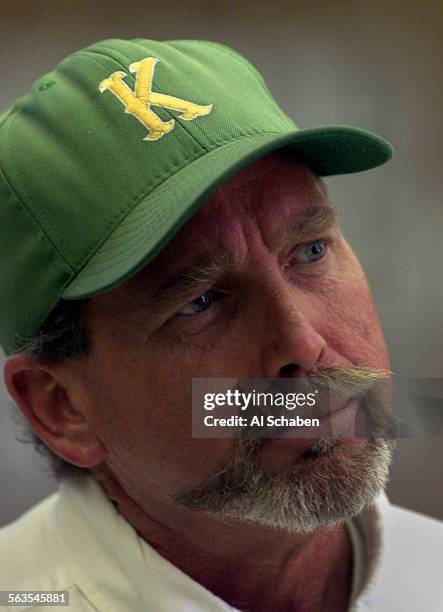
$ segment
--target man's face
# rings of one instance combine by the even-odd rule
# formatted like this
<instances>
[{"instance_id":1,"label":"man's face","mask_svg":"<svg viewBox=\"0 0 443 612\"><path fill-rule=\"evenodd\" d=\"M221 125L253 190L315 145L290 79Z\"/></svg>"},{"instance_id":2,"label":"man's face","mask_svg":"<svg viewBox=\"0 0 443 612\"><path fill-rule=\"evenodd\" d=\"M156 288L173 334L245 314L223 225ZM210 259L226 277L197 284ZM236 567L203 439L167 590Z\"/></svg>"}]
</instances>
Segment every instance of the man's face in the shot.
<instances>
[{"instance_id":1,"label":"man's face","mask_svg":"<svg viewBox=\"0 0 443 612\"><path fill-rule=\"evenodd\" d=\"M90 301L87 312L92 344L90 356L76 364L85 393L88 416L107 452L107 464L130 495L143 506L154 500L166 503L208 481L231 461L234 451L233 439L193 439L191 429L192 378L274 378L309 375L319 366L365 366L387 370L389 364L385 345L364 272L337 225L334 212L309 167L280 153L274 153L249 165L226 183L208 200L174 237L156 259L123 285ZM289 471L299 464L314 440L295 438L266 440L256 454L262 465L276 471ZM356 444L364 452L368 440L339 440L341 453L354 452Z\"/></svg>"}]
</instances>

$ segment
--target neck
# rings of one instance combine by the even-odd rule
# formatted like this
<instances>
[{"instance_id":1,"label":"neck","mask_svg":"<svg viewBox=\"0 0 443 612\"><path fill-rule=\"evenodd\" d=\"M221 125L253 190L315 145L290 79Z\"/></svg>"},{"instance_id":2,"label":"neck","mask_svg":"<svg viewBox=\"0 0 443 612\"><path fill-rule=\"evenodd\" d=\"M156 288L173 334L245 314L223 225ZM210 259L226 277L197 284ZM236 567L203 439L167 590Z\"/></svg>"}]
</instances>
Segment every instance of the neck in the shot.
<instances>
[{"instance_id":1,"label":"neck","mask_svg":"<svg viewBox=\"0 0 443 612\"><path fill-rule=\"evenodd\" d=\"M160 554L198 583L230 605L241 610L281 611L342 612L348 610L352 579L352 547L347 529L342 525L320 529L309 535L296 535L251 523L222 518L212 514L194 511L153 499L138 504L120 485L112 475L101 472L93 474L120 513L134 528L142 538Z\"/></svg>"}]
</instances>

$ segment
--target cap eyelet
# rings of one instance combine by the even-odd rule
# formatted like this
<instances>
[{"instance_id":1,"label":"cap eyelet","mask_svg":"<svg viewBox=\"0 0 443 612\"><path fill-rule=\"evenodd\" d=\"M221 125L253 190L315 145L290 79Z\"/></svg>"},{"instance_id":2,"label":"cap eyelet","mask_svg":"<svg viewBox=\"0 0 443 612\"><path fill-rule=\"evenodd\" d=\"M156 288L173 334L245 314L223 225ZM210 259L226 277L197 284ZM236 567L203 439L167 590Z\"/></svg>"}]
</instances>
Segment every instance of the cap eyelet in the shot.
<instances>
[{"instance_id":1,"label":"cap eyelet","mask_svg":"<svg viewBox=\"0 0 443 612\"><path fill-rule=\"evenodd\" d=\"M47 81L41 84L38 88L39 91L44 91L56 84L56 81L52 80L53 81Z\"/></svg>"}]
</instances>

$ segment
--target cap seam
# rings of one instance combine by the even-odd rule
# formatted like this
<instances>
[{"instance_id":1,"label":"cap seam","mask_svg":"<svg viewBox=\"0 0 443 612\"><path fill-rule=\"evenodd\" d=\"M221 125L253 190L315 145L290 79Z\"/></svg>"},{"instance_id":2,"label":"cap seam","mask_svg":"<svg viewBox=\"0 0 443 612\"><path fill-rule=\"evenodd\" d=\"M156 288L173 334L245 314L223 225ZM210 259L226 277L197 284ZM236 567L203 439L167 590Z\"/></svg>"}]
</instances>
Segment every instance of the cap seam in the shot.
<instances>
[{"instance_id":1,"label":"cap seam","mask_svg":"<svg viewBox=\"0 0 443 612\"><path fill-rule=\"evenodd\" d=\"M193 39L188 39L190 42L212 47L234 59L240 64L248 70L248 72L254 76L261 86L268 99L275 105L276 109L284 119L291 121L293 127L295 125L291 118L281 109L272 95L263 77L253 64L252 64L244 58L235 50L223 44L212 41ZM180 42L180 39L171 39L173 40L164 41L169 43L173 42Z\"/></svg>"},{"instance_id":2,"label":"cap seam","mask_svg":"<svg viewBox=\"0 0 443 612\"><path fill-rule=\"evenodd\" d=\"M211 47L235 60L252 75L261 87L269 102L271 102L282 118L289 122L292 129L298 129L297 127L290 117L283 111L280 108L273 97L263 78L255 67L245 59L236 51L221 43L217 43L213 41L200 40L196 39L189 39L182 41L179 39L174 39L166 41L166 43L183 42L187 41L201 45L206 45ZM216 145L219 143L208 134L204 135L212 144ZM195 127L202 131L199 125L197 123Z\"/></svg>"}]
</instances>

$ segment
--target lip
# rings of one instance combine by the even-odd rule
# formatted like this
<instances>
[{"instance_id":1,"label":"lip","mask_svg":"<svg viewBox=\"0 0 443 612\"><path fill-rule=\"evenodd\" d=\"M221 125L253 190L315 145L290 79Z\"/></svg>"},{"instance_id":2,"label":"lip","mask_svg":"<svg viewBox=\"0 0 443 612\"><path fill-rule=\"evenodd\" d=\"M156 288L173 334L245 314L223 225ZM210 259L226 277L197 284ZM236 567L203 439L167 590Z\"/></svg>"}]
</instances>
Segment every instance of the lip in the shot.
<instances>
[{"instance_id":1,"label":"lip","mask_svg":"<svg viewBox=\"0 0 443 612\"><path fill-rule=\"evenodd\" d=\"M318 418L320 422L320 426L307 426L298 428L290 427L285 427L278 430L278 437L285 438L302 438L313 439L323 437L356 437L356 420L361 400L351 397L343 401L334 409L323 414L319 411L312 413L301 415L305 418ZM271 437L277 437L277 435Z\"/></svg>"},{"instance_id":2,"label":"lip","mask_svg":"<svg viewBox=\"0 0 443 612\"><path fill-rule=\"evenodd\" d=\"M333 437L358 437L356 429L357 416L360 404L359 400L355 398L351 398L339 408L326 414L320 421L320 429L328 428L328 433Z\"/></svg>"},{"instance_id":3,"label":"lip","mask_svg":"<svg viewBox=\"0 0 443 612\"><path fill-rule=\"evenodd\" d=\"M359 402L359 399L354 396L346 396L348 397L329 400L327 404L320 403L317 405L308 409L303 409L298 412L304 418L317 418L322 421L333 417L334 415L338 416L341 411L347 409L350 403L355 401Z\"/></svg>"},{"instance_id":4,"label":"lip","mask_svg":"<svg viewBox=\"0 0 443 612\"><path fill-rule=\"evenodd\" d=\"M327 412L320 422L320 428L301 428L296 430L292 427L287 428L276 436L263 438L260 445L259 455L262 460L269 462L277 467L296 463L303 459L317 438L342 438L344 442L352 444L360 444L355 429L356 417L360 403L358 399L351 398L332 411Z\"/></svg>"},{"instance_id":5,"label":"lip","mask_svg":"<svg viewBox=\"0 0 443 612\"><path fill-rule=\"evenodd\" d=\"M317 414L311 416L317 416L318 418L325 419L333 415L338 413L346 408L350 402L357 400L354 396L347 396L346 398L338 400L332 400L329 405L331 409L324 412L322 412L321 407L317 412Z\"/></svg>"}]
</instances>

